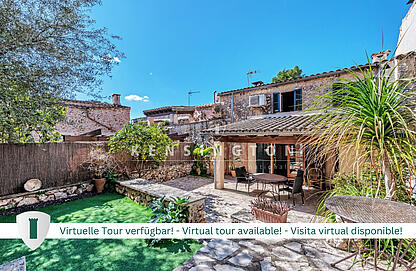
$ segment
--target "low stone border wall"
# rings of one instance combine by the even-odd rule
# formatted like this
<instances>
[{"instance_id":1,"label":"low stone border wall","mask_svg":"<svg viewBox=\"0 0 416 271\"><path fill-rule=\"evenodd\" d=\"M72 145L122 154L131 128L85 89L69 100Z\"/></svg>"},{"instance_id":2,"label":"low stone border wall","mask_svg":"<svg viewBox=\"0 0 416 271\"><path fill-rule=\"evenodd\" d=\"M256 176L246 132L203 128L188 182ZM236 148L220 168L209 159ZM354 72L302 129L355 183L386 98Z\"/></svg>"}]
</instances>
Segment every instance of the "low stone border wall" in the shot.
<instances>
[{"instance_id":1,"label":"low stone border wall","mask_svg":"<svg viewBox=\"0 0 416 271\"><path fill-rule=\"evenodd\" d=\"M161 165L157 168L153 169L150 169L144 173L142 177L140 178L148 180L152 180L155 182L162 182L187 176L191 171L191 170L193 163L191 162L187 162L185 163L173 165Z\"/></svg>"},{"instance_id":2,"label":"low stone border wall","mask_svg":"<svg viewBox=\"0 0 416 271\"><path fill-rule=\"evenodd\" d=\"M94 188L94 185L89 182L82 182L84 183L73 184L56 188L45 189L36 191L10 195L0 197L0 210L5 210L13 208L20 207L42 203L52 201L60 200L80 195L87 192L91 192Z\"/></svg>"},{"instance_id":3,"label":"low stone border wall","mask_svg":"<svg viewBox=\"0 0 416 271\"><path fill-rule=\"evenodd\" d=\"M170 201L174 197L188 198L191 203L188 203L189 209L189 215L188 219L190 223L205 223L205 197L186 191L158 183L141 179L134 179L136 180L121 181L116 184L116 192L117 192L128 197L134 201L142 205L147 206L154 200L152 199L161 198L166 195L166 200Z\"/></svg>"}]
</instances>

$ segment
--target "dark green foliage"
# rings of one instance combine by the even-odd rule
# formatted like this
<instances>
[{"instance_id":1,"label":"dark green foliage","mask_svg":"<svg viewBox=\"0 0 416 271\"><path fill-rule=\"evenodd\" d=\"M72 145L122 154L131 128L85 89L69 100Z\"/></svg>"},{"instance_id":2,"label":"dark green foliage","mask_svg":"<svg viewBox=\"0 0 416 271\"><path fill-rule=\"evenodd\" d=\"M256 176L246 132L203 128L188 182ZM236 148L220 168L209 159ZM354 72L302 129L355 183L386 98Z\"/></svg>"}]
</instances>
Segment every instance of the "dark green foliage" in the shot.
<instances>
[{"instance_id":1,"label":"dark green foliage","mask_svg":"<svg viewBox=\"0 0 416 271\"><path fill-rule=\"evenodd\" d=\"M338 152L341 159L351 154L355 172L359 171L363 163L370 162L382 173L383 179L377 178L384 186L386 198L395 199L399 196L396 192L399 186L407 186L409 194L411 191L410 176L416 172L416 166L414 158L416 154L416 116L414 112L415 105L414 98L415 92L410 88L412 81L402 78L394 80L396 67L391 68L387 65L375 67L369 63L366 68L358 71L349 71L351 79L343 79L336 83L334 90L320 97L310 109L319 112L316 116L316 127L314 140L310 142L314 153L317 158Z\"/></svg>"},{"instance_id":2,"label":"dark green foliage","mask_svg":"<svg viewBox=\"0 0 416 271\"><path fill-rule=\"evenodd\" d=\"M103 75L109 75L113 66L117 64L123 56L110 40L118 37L110 37L105 29L96 28L93 20L89 17L88 12L91 7L100 4L100 0L0 0L0 142L20 143L37 140L42 142L59 140L60 136L54 128L55 124L64 117L65 110L61 98L73 97L77 91L98 97L96 90L101 85ZM36 132L36 137L31 133Z\"/></svg>"},{"instance_id":3,"label":"dark green foliage","mask_svg":"<svg viewBox=\"0 0 416 271\"><path fill-rule=\"evenodd\" d=\"M209 163L209 159L213 150L211 147L206 147L205 149L204 145L198 145L198 143L192 153L194 162L190 173L192 175L206 176L210 176L207 169L206 165Z\"/></svg>"},{"instance_id":4,"label":"dark green foliage","mask_svg":"<svg viewBox=\"0 0 416 271\"><path fill-rule=\"evenodd\" d=\"M292 69L287 69L289 70L284 69L277 74L276 76L272 78L272 81L273 83L282 82L288 81L296 79L303 77L302 73L302 69L301 69L297 66L296 66Z\"/></svg>"},{"instance_id":5,"label":"dark green foliage","mask_svg":"<svg viewBox=\"0 0 416 271\"><path fill-rule=\"evenodd\" d=\"M109 171L104 172L103 177L106 178L105 190L109 192L114 192L115 190L115 186L117 179L116 175L115 174L112 170L107 170Z\"/></svg>"},{"instance_id":6,"label":"dark green foliage","mask_svg":"<svg viewBox=\"0 0 416 271\"><path fill-rule=\"evenodd\" d=\"M61 99L54 96L53 93L37 93L32 91L28 88L24 88L18 84L13 83L9 86L4 85L0 86L0 143L22 143L38 141L43 142L51 142L61 141L61 136L55 128L56 123L64 118L66 112L66 108L62 103Z\"/></svg>"},{"instance_id":7,"label":"dark green foliage","mask_svg":"<svg viewBox=\"0 0 416 271\"><path fill-rule=\"evenodd\" d=\"M146 122L140 122L136 123L127 123L121 130L117 131L115 135L110 138L109 147L110 145L110 152L114 152L125 151L136 159L143 161L147 161L162 162L166 160L169 148L173 146L172 140L166 135L167 128L156 124L149 124Z\"/></svg>"},{"instance_id":8,"label":"dark green foliage","mask_svg":"<svg viewBox=\"0 0 416 271\"><path fill-rule=\"evenodd\" d=\"M179 198L181 197L172 198L173 201L167 201L165 197L163 197L153 201L148 207L153 213L152 219L149 221L152 223L187 223L188 221L189 207L185 204L189 203L189 199Z\"/></svg>"},{"instance_id":9,"label":"dark green foliage","mask_svg":"<svg viewBox=\"0 0 416 271\"><path fill-rule=\"evenodd\" d=\"M165 197L163 197L153 201L148 207L153 213L153 215L150 221L152 223L188 223L189 208L188 206L189 200L184 198L176 197L172 198L172 201L167 201ZM147 243L151 245L155 245L160 243L164 241L168 241L170 240L158 239L147 239Z\"/></svg>"}]
</instances>

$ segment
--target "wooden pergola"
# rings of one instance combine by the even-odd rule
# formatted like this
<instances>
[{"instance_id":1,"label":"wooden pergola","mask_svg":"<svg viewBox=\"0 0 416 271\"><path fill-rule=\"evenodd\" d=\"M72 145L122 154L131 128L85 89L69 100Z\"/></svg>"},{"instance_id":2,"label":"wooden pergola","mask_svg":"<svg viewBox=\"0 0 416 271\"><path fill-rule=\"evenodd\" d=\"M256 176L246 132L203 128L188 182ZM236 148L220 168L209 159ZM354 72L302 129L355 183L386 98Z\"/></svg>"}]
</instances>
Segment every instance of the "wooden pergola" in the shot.
<instances>
[{"instance_id":1,"label":"wooden pergola","mask_svg":"<svg viewBox=\"0 0 416 271\"><path fill-rule=\"evenodd\" d=\"M310 114L296 113L298 114L287 114L264 118L247 120L230 124L223 126L210 129L204 131L205 134L209 134L213 137L216 152L214 165L215 169L214 173L215 189L224 189L224 178L226 166L227 146L230 143L237 143L244 144L245 154L245 165L248 171L253 173L256 172L256 147L258 143L269 144L274 147L276 145L285 145L290 148L300 145L305 142L306 138L312 136L315 124L314 119ZM274 152L271 152L270 159L270 173L274 174L274 163L275 161ZM325 165L326 171L331 172L335 161L326 161ZM302 165L305 170L305 158L303 152ZM290 168L288 163L288 178L292 177L290 172ZM292 157L289 154L287 158L289 164Z\"/></svg>"}]
</instances>

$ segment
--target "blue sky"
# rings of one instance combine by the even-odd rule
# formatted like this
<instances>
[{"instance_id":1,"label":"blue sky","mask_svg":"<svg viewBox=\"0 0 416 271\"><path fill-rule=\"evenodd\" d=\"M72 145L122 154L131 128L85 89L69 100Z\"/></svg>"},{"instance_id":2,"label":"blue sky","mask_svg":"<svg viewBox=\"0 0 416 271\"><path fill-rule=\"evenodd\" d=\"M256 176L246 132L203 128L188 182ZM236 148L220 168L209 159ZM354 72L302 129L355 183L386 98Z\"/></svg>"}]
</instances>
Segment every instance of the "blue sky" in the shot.
<instances>
[{"instance_id":1,"label":"blue sky","mask_svg":"<svg viewBox=\"0 0 416 271\"><path fill-rule=\"evenodd\" d=\"M401 21L408 9L407 0L302 1L276 0L263 1L225 0L200 1L190 0L148 0L144 1L130 0L103 0L103 5L92 9L92 17L97 21L97 25L107 27L110 33L121 36L122 40L116 42L118 48L127 55L113 71L112 78L106 78L103 87L103 94L109 96L113 93L121 93L122 104L131 106L131 118L142 116L142 110L169 105L187 105L187 91L201 91L191 97L191 105L209 103L213 101L213 90L224 91L248 86L246 73L249 69L261 71L253 79L268 83L277 72L283 69L299 65L306 75L347 67L366 62L366 51L370 54L382 50L382 31L384 35L384 49L394 50L398 38ZM137 95L136 100L125 100L128 95Z\"/></svg>"}]
</instances>

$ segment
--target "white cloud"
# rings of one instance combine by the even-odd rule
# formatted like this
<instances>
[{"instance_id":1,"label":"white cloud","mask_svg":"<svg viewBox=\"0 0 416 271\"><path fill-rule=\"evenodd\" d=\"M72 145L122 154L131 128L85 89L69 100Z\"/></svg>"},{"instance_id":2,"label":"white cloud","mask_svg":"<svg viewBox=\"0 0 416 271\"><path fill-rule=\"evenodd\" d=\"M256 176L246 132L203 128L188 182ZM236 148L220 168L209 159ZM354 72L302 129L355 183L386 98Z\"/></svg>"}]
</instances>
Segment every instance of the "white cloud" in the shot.
<instances>
[{"instance_id":1,"label":"white cloud","mask_svg":"<svg viewBox=\"0 0 416 271\"><path fill-rule=\"evenodd\" d=\"M150 97L146 96L141 97L143 96L133 95L129 95L124 98L127 100L132 101L136 101L149 102L149 98Z\"/></svg>"},{"instance_id":2,"label":"white cloud","mask_svg":"<svg viewBox=\"0 0 416 271\"><path fill-rule=\"evenodd\" d=\"M154 74L151 72L148 74L151 76Z\"/></svg>"},{"instance_id":3,"label":"white cloud","mask_svg":"<svg viewBox=\"0 0 416 271\"><path fill-rule=\"evenodd\" d=\"M121 61L119 57L113 57L110 55L106 55L102 57L101 58L101 59L106 61L109 62L115 62L120 63Z\"/></svg>"}]
</instances>

